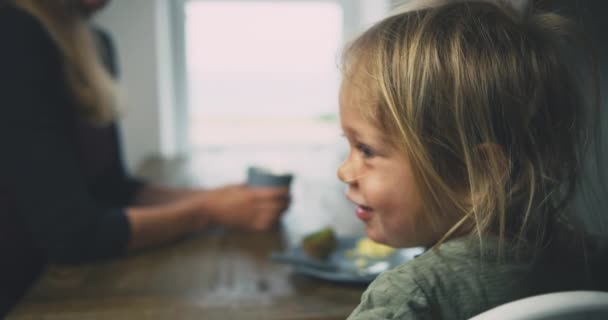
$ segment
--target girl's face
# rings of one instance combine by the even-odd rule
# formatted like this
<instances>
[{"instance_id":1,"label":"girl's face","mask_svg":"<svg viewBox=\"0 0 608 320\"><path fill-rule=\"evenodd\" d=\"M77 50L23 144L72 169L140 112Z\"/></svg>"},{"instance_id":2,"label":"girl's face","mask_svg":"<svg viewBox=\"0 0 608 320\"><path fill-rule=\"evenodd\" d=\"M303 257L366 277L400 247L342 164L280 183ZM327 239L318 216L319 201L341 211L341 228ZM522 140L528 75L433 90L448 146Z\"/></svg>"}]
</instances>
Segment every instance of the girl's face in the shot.
<instances>
[{"instance_id":1,"label":"girl's face","mask_svg":"<svg viewBox=\"0 0 608 320\"><path fill-rule=\"evenodd\" d=\"M440 236L434 232L425 218L420 194L414 180L410 163L407 156L390 144L385 135L360 113L360 100L355 90L342 87L340 97L340 110L341 126L350 146L349 158L338 168L338 177L348 185L347 198L356 204L356 216L365 223L367 235L370 239L396 247L408 247L424 245L428 246L439 240Z\"/></svg>"}]
</instances>

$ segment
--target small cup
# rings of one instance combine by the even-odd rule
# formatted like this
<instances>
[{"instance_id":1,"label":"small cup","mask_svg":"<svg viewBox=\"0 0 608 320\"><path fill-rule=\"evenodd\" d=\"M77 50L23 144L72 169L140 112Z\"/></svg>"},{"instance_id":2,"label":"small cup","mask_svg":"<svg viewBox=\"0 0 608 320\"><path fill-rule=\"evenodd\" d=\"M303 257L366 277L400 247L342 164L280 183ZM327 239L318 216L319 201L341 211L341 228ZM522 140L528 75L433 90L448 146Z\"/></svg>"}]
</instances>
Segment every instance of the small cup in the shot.
<instances>
[{"instance_id":1,"label":"small cup","mask_svg":"<svg viewBox=\"0 0 608 320\"><path fill-rule=\"evenodd\" d=\"M290 173L278 173L274 172L269 169L261 167L255 166L250 166L247 171L247 185L254 187L288 187L293 179L293 175Z\"/></svg>"}]
</instances>

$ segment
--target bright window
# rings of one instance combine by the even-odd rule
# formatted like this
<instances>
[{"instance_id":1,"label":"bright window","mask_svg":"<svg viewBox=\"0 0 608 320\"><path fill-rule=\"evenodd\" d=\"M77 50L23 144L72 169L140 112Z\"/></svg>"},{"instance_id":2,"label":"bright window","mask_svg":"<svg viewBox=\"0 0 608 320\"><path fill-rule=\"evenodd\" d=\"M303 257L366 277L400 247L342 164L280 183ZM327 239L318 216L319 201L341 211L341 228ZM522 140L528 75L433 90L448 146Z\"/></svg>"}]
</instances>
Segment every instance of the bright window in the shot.
<instances>
[{"instance_id":1,"label":"bright window","mask_svg":"<svg viewBox=\"0 0 608 320\"><path fill-rule=\"evenodd\" d=\"M318 143L338 136L336 117L338 106L339 70L338 65L343 33L343 10L339 4L327 1L223 1L192 0L186 3L186 68L189 98L190 139L194 148L211 145L270 143Z\"/></svg>"}]
</instances>

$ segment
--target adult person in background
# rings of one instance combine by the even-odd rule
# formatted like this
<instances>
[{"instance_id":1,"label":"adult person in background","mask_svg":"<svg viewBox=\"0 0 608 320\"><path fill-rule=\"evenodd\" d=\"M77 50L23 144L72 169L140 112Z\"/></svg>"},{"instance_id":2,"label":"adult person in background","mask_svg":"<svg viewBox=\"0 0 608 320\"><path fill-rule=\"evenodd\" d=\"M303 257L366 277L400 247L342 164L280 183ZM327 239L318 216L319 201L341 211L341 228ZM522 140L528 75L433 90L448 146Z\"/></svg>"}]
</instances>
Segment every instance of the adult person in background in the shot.
<instances>
[{"instance_id":1,"label":"adult person in background","mask_svg":"<svg viewBox=\"0 0 608 320\"><path fill-rule=\"evenodd\" d=\"M0 2L0 149L0 317L19 299L48 263L71 264L118 256L128 251L158 244L216 225L262 231L273 225L289 204L288 188L251 188L241 185L233 185L211 190L182 190L159 187L130 177L123 166L116 122L118 102L114 79L116 68L109 38L94 30L89 23L90 16L106 4L106 0L16 0Z\"/></svg>"}]
</instances>

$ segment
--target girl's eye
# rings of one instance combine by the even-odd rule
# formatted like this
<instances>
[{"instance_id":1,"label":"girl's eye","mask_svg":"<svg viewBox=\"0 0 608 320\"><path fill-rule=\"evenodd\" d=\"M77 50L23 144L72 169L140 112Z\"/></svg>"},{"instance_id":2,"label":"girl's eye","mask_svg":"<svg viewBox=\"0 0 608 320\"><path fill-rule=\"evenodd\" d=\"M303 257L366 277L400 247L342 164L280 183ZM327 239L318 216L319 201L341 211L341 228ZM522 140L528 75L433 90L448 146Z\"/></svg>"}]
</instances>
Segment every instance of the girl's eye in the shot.
<instances>
[{"instance_id":1,"label":"girl's eye","mask_svg":"<svg viewBox=\"0 0 608 320\"><path fill-rule=\"evenodd\" d=\"M358 143L356 146L357 150L358 150L362 153L365 158L370 158L375 156L375 152L367 145L362 143Z\"/></svg>"}]
</instances>

